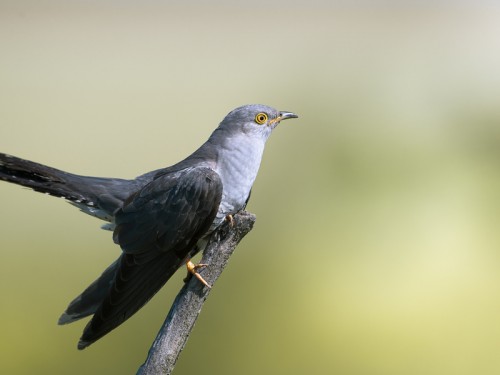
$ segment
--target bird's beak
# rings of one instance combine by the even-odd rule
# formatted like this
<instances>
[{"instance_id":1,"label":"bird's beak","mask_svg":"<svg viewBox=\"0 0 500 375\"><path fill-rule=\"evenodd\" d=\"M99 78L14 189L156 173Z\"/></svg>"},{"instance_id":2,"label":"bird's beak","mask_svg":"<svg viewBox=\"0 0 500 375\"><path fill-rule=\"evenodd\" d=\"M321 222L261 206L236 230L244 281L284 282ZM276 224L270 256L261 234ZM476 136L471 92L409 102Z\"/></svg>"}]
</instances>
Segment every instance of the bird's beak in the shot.
<instances>
[{"instance_id":1,"label":"bird's beak","mask_svg":"<svg viewBox=\"0 0 500 375\"><path fill-rule=\"evenodd\" d=\"M298 118L298 115L295 114L291 112L285 112L283 111L279 113L279 115L275 118L270 120L268 124L271 125L279 123L280 121L292 118Z\"/></svg>"},{"instance_id":2,"label":"bird's beak","mask_svg":"<svg viewBox=\"0 0 500 375\"><path fill-rule=\"evenodd\" d=\"M291 112L287 112L283 111L279 113L278 120L279 121L292 118L298 118L298 115L295 114Z\"/></svg>"}]
</instances>

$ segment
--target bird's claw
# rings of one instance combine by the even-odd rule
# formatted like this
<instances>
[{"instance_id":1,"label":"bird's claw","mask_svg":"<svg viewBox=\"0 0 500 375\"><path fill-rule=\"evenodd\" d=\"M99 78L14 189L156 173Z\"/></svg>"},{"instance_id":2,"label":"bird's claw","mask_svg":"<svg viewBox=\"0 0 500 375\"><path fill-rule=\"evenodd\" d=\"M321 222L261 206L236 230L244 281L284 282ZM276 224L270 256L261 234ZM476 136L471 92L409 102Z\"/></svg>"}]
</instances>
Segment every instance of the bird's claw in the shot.
<instances>
[{"instance_id":1,"label":"bird's claw","mask_svg":"<svg viewBox=\"0 0 500 375\"><path fill-rule=\"evenodd\" d=\"M228 214L225 219L226 219L226 220L229 224L229 225L231 228L234 227L234 218L232 214Z\"/></svg>"},{"instance_id":2,"label":"bird's claw","mask_svg":"<svg viewBox=\"0 0 500 375\"><path fill-rule=\"evenodd\" d=\"M206 287L211 288L211 285L207 283L205 279L197 272L199 270L209 265L203 263L195 264L190 260L189 259L186 263L187 270L188 272L188 277L190 273L191 274L195 276L200 282L206 286Z\"/></svg>"}]
</instances>

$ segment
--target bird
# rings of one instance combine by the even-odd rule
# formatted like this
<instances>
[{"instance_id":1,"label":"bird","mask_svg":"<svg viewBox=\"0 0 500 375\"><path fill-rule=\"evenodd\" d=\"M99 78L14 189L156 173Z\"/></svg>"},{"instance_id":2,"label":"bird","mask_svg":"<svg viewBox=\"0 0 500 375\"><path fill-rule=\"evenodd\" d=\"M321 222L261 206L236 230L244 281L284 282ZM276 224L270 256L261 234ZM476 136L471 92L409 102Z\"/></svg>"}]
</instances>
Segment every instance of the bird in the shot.
<instances>
[{"instance_id":1,"label":"bird","mask_svg":"<svg viewBox=\"0 0 500 375\"><path fill-rule=\"evenodd\" d=\"M149 301L179 268L185 264L189 272L198 278L205 287L210 287L197 271L206 265L194 265L190 259L205 248L211 233L227 220L231 222L234 215L246 207L260 166L266 142L272 132L281 121L299 117L292 112L280 111L262 104L252 104L239 107L229 112L205 142L188 157L171 166L146 173L132 179L93 177L74 174L0 152L0 180L20 185L53 196L62 197L85 213L105 221L102 228L113 232L113 242L121 247L120 255L98 278L70 303L59 319L58 324L68 324L92 315L83 332L77 346L79 350L84 349L107 334L126 321Z\"/></svg>"}]
</instances>

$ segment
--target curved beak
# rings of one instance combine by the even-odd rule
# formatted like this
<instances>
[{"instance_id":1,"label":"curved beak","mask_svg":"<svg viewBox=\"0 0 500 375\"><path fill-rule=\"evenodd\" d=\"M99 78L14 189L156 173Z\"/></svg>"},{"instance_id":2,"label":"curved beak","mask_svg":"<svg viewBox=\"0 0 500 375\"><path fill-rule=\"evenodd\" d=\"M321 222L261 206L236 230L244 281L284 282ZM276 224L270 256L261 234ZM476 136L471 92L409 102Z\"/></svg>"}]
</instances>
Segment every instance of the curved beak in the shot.
<instances>
[{"instance_id":1,"label":"curved beak","mask_svg":"<svg viewBox=\"0 0 500 375\"><path fill-rule=\"evenodd\" d=\"M277 117L273 119L271 119L268 123L269 126L276 126L280 121L292 118L297 118L299 117L295 114L291 112L289 112L281 111Z\"/></svg>"},{"instance_id":2,"label":"curved beak","mask_svg":"<svg viewBox=\"0 0 500 375\"><path fill-rule=\"evenodd\" d=\"M291 112L281 111L278 117L278 121L279 121L292 118L298 118L298 115L295 114Z\"/></svg>"}]
</instances>

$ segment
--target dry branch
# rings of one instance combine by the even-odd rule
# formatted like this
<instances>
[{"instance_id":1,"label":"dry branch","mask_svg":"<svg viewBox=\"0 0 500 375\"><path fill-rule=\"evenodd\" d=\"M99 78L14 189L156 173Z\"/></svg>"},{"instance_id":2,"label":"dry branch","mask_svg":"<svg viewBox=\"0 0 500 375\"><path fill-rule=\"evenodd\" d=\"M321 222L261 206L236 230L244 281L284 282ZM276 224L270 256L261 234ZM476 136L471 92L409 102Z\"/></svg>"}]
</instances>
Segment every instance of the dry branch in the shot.
<instances>
[{"instance_id":1,"label":"dry branch","mask_svg":"<svg viewBox=\"0 0 500 375\"><path fill-rule=\"evenodd\" d=\"M150 349L145 363L139 369L136 375L169 375L173 370L177 359L185 344L205 301L211 290L203 286L196 278L192 278L184 285L175 299L166 319ZM250 232L256 220L255 215L247 212L242 212L234 216L233 224L226 223L213 233L203 254L201 262L210 265L199 272L212 287L223 271L230 257L238 244L246 234Z\"/></svg>"}]
</instances>

